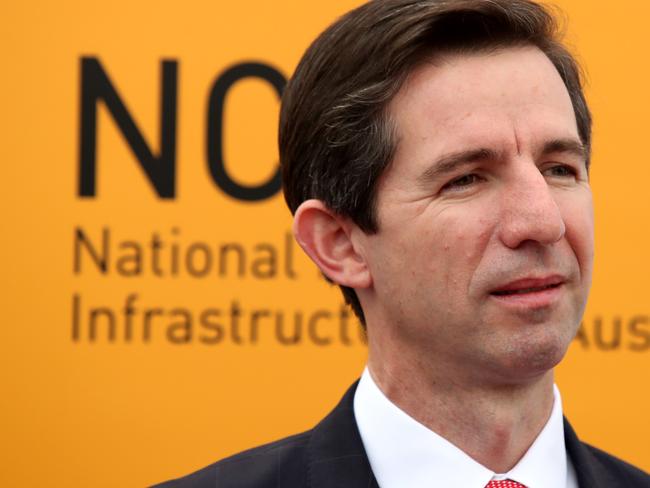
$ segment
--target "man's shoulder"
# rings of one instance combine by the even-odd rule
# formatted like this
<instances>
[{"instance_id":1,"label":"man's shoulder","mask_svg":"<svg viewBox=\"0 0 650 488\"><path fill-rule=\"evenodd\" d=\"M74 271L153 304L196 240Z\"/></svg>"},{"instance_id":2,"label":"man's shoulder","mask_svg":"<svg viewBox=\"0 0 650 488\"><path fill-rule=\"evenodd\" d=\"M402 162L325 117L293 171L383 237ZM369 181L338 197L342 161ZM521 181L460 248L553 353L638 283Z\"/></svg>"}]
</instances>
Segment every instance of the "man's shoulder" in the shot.
<instances>
[{"instance_id":1,"label":"man's shoulder","mask_svg":"<svg viewBox=\"0 0 650 488\"><path fill-rule=\"evenodd\" d=\"M564 428L566 448L574 468L578 476L578 480L581 487L634 488L650 488L650 475L626 462L600 449L579 440L570 424L564 418Z\"/></svg>"},{"instance_id":2,"label":"man's shoulder","mask_svg":"<svg viewBox=\"0 0 650 488\"><path fill-rule=\"evenodd\" d=\"M608 486L623 486L627 488L633 488L637 487L650 488L650 475L642 470L594 446L585 443L584 446L598 464L596 468L603 486L607 486L607 481L618 484L611 484Z\"/></svg>"},{"instance_id":3,"label":"man's shoulder","mask_svg":"<svg viewBox=\"0 0 650 488\"><path fill-rule=\"evenodd\" d=\"M313 488L362 486L378 488L374 480L356 424L353 412L353 399L357 384L356 381L347 391L334 409L311 430L251 449L221 460L187 476L156 485L156 488L205 488L209 487L230 488L269 488L288 487L295 488L309 486Z\"/></svg>"},{"instance_id":4,"label":"man's shoulder","mask_svg":"<svg viewBox=\"0 0 650 488\"><path fill-rule=\"evenodd\" d=\"M239 487L243 486L261 488L283 486L305 486L306 482L305 478L306 472L301 468L305 465L307 448L311 431L308 431L294 435L235 454L214 463L186 476L156 485L151 488L203 488L219 486L220 488Z\"/></svg>"}]
</instances>

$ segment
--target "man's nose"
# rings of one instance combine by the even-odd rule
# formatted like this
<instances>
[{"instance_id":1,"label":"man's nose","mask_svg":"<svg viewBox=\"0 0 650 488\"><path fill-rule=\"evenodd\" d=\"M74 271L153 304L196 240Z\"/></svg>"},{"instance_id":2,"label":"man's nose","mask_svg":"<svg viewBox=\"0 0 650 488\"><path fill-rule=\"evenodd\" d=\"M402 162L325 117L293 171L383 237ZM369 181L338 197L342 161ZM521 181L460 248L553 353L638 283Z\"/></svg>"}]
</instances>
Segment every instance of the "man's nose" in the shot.
<instances>
[{"instance_id":1,"label":"man's nose","mask_svg":"<svg viewBox=\"0 0 650 488\"><path fill-rule=\"evenodd\" d=\"M508 247L514 249L529 241L547 245L553 244L563 238L566 230L564 221L558 204L546 179L535 166L532 166L518 172L507 185L507 189L503 194L499 230L501 241Z\"/></svg>"}]
</instances>

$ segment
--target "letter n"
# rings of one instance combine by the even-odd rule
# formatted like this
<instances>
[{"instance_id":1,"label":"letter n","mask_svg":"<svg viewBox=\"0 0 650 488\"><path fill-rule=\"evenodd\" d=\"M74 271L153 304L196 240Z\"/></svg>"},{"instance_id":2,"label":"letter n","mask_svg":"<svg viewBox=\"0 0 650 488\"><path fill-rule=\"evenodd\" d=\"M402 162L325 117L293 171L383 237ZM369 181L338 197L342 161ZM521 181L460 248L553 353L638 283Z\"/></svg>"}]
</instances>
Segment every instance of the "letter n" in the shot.
<instances>
[{"instance_id":1,"label":"letter n","mask_svg":"<svg viewBox=\"0 0 650 488\"><path fill-rule=\"evenodd\" d=\"M177 61L162 61L161 111L160 126L160 151L158 155L153 154L98 59L94 57L81 57L80 136L78 195L84 197L94 197L96 193L97 125L97 106L100 100L104 103L132 151L150 183L160 198L175 198L176 130L177 92Z\"/></svg>"}]
</instances>

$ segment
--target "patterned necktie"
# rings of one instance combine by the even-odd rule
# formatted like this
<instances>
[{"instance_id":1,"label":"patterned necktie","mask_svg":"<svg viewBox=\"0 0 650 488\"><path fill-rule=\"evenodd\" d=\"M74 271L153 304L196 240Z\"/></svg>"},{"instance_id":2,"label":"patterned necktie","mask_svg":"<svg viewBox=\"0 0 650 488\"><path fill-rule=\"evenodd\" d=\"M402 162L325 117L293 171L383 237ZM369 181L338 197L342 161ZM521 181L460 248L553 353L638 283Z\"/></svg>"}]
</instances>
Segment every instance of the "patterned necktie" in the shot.
<instances>
[{"instance_id":1,"label":"patterned necktie","mask_svg":"<svg viewBox=\"0 0 650 488\"><path fill-rule=\"evenodd\" d=\"M487 484L485 488L526 488L526 486L515 481L507 479L508 480L492 480Z\"/></svg>"}]
</instances>

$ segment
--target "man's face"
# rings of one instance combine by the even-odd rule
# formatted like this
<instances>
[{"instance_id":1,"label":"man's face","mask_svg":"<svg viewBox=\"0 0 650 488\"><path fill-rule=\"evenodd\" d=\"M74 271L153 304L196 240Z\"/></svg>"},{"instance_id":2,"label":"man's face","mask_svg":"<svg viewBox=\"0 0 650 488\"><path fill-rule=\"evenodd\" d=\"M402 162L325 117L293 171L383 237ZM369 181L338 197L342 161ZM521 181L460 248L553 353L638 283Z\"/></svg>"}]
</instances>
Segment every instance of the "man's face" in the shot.
<instances>
[{"instance_id":1,"label":"man's face","mask_svg":"<svg viewBox=\"0 0 650 488\"><path fill-rule=\"evenodd\" d=\"M591 190L570 98L557 70L541 51L532 47L518 47L490 53L439 57L416 69L388 108L398 136L396 156L377 186L378 233L364 236L362 242L373 281L370 293L360 294L368 320L372 359L373 343L384 351L391 346L396 357L412 354L416 361L478 379L487 377L510 381L532 378L549 370L562 358L580 323L590 286L593 255L593 224Z\"/></svg>"}]
</instances>

